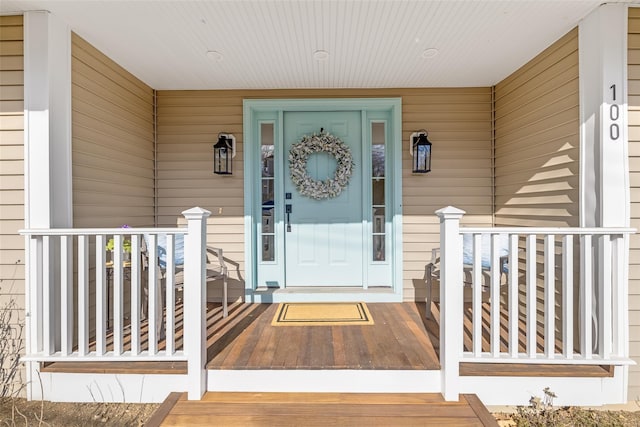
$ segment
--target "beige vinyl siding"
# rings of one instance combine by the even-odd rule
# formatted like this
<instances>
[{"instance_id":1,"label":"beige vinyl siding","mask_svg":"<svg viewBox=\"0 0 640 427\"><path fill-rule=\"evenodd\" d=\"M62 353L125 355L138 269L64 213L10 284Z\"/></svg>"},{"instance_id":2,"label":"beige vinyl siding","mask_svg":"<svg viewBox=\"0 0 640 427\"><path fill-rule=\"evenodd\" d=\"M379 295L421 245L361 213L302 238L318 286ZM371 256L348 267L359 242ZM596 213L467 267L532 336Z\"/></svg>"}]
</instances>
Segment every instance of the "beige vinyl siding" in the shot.
<instances>
[{"instance_id":1,"label":"beige vinyl siding","mask_svg":"<svg viewBox=\"0 0 640 427\"><path fill-rule=\"evenodd\" d=\"M75 227L118 227L125 224L132 226L154 226L154 91L74 33L72 39L72 145L73 167L73 214Z\"/></svg>"},{"instance_id":2,"label":"beige vinyl siding","mask_svg":"<svg viewBox=\"0 0 640 427\"><path fill-rule=\"evenodd\" d=\"M574 29L518 70L495 86L495 226L579 226L579 105L578 30Z\"/></svg>"},{"instance_id":3,"label":"beige vinyl siding","mask_svg":"<svg viewBox=\"0 0 640 427\"><path fill-rule=\"evenodd\" d=\"M402 143L404 292L406 301L424 297L424 269L432 248L439 245L439 226L434 211L450 204L466 210L465 224L489 226L492 220L491 135L491 88L458 88L453 89L300 90L246 91L158 91L157 98L158 221L160 226L173 226L184 209L198 205L213 212L209 222L209 242L224 249L226 257L239 264L240 273L232 271L231 294L235 299L243 294L244 260L244 240L242 99L271 98L303 98L402 97ZM410 160L407 146L410 133L426 128L433 145L433 171L426 175L415 176L410 173ZM212 173L212 147L219 132L229 132L235 134L239 152L234 160L233 177L220 177Z\"/></svg>"},{"instance_id":4,"label":"beige vinyl siding","mask_svg":"<svg viewBox=\"0 0 640 427\"><path fill-rule=\"evenodd\" d=\"M640 229L640 8L630 8L628 24L628 96L629 140L629 155L631 198L631 226ZM630 237L630 251L629 290L630 356L639 364L630 367L628 397L628 401L634 401L640 398L640 247L640 234L635 234Z\"/></svg>"},{"instance_id":5,"label":"beige vinyl siding","mask_svg":"<svg viewBox=\"0 0 640 427\"><path fill-rule=\"evenodd\" d=\"M0 309L4 311L6 307L10 307L11 317L10 321L16 332L21 330L24 321L25 299L24 238L18 234L18 230L24 227L24 120L23 55L23 16L0 16ZM12 332L13 336L24 338L24 334Z\"/></svg>"}]
</instances>

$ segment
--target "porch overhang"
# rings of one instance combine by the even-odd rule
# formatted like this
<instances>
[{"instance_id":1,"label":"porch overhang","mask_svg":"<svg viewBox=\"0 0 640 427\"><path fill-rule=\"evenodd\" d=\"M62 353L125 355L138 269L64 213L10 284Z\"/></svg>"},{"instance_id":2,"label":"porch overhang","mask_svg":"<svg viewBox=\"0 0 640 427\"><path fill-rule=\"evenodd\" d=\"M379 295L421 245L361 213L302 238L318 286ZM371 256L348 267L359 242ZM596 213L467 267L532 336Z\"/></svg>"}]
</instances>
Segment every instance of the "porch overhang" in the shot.
<instances>
[{"instance_id":1,"label":"porch overhang","mask_svg":"<svg viewBox=\"0 0 640 427\"><path fill-rule=\"evenodd\" d=\"M313 88L448 87L492 86L506 77L571 29L602 4L602 0L546 1L423 1L397 2L392 0L365 2L350 0L331 2L259 1L135 1L121 2L74 0L4 0L0 6L1 14L40 10L48 10L78 34L150 86L160 90Z\"/></svg>"}]
</instances>

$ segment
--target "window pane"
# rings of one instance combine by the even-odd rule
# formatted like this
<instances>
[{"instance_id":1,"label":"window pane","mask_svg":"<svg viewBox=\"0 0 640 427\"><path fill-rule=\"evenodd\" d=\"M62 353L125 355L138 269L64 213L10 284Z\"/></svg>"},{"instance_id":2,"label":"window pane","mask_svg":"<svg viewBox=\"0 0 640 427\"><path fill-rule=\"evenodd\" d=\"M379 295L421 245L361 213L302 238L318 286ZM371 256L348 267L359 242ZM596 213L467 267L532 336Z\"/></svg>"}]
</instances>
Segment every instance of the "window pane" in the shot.
<instances>
[{"instance_id":1,"label":"window pane","mask_svg":"<svg viewBox=\"0 0 640 427\"><path fill-rule=\"evenodd\" d=\"M385 208L373 208L373 233L385 233Z\"/></svg>"},{"instance_id":2,"label":"window pane","mask_svg":"<svg viewBox=\"0 0 640 427\"><path fill-rule=\"evenodd\" d=\"M385 261L385 235L373 235L373 261Z\"/></svg>"},{"instance_id":3,"label":"window pane","mask_svg":"<svg viewBox=\"0 0 640 427\"><path fill-rule=\"evenodd\" d=\"M273 206L274 196L274 180L270 179L262 179L262 205L268 205Z\"/></svg>"},{"instance_id":4,"label":"window pane","mask_svg":"<svg viewBox=\"0 0 640 427\"><path fill-rule=\"evenodd\" d=\"M273 177L274 160L274 127L272 123L263 123L261 126L261 169L263 177Z\"/></svg>"},{"instance_id":5,"label":"window pane","mask_svg":"<svg viewBox=\"0 0 640 427\"><path fill-rule=\"evenodd\" d=\"M262 236L262 261L274 261L274 235Z\"/></svg>"},{"instance_id":6,"label":"window pane","mask_svg":"<svg viewBox=\"0 0 640 427\"><path fill-rule=\"evenodd\" d=\"M373 177L385 177L385 146L375 145L372 148L372 169Z\"/></svg>"},{"instance_id":7,"label":"window pane","mask_svg":"<svg viewBox=\"0 0 640 427\"><path fill-rule=\"evenodd\" d=\"M372 177L385 177L385 123L372 123Z\"/></svg>"},{"instance_id":8,"label":"window pane","mask_svg":"<svg viewBox=\"0 0 640 427\"><path fill-rule=\"evenodd\" d=\"M274 232L273 223L273 208L263 208L262 211L262 233L272 233Z\"/></svg>"},{"instance_id":9,"label":"window pane","mask_svg":"<svg viewBox=\"0 0 640 427\"><path fill-rule=\"evenodd\" d=\"M385 206L385 180L381 179L374 179L372 183L373 197L373 205L378 205Z\"/></svg>"}]
</instances>

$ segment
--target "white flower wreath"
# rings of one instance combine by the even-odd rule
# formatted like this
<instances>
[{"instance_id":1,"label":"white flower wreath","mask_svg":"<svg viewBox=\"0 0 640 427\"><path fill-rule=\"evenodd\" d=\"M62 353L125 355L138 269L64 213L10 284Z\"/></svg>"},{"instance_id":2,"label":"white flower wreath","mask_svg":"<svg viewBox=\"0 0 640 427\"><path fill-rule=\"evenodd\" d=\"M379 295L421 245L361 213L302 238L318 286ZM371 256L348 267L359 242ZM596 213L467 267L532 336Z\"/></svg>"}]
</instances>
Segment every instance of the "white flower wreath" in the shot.
<instances>
[{"instance_id":1,"label":"white flower wreath","mask_svg":"<svg viewBox=\"0 0 640 427\"><path fill-rule=\"evenodd\" d=\"M298 143L293 144L289 152L290 176L298 191L302 195L318 200L337 197L348 184L354 167L353 158L349 147L338 138L328 133L323 132L309 136L305 135ZM323 181L314 180L307 172L307 164L309 155L324 152L333 156L337 162L337 167L333 179L327 179Z\"/></svg>"}]
</instances>

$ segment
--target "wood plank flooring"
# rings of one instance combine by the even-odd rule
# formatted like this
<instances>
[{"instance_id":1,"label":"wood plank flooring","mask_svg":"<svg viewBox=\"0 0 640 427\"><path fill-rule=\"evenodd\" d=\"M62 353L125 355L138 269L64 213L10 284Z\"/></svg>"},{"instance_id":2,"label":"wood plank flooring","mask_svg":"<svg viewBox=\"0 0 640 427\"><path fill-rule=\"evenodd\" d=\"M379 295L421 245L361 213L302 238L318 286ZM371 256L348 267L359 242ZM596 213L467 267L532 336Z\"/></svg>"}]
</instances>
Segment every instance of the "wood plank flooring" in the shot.
<instances>
[{"instance_id":1,"label":"wood plank flooring","mask_svg":"<svg viewBox=\"0 0 640 427\"><path fill-rule=\"evenodd\" d=\"M207 369L396 369L439 370L438 357L426 330L422 315L414 303L369 303L368 307L375 325L307 326L272 326L271 322L277 310L278 304L246 304L230 308L230 315L208 335L209 362Z\"/></svg>"},{"instance_id":2,"label":"wood plank flooring","mask_svg":"<svg viewBox=\"0 0 640 427\"><path fill-rule=\"evenodd\" d=\"M209 369L401 369L439 370L439 315L437 303L432 306L433 316L427 320L425 303L367 304L376 324L368 326L270 326L278 304L249 304L237 302L229 306L229 317L223 319L221 304L209 303L207 307L207 340ZM465 376L487 376L609 377L614 374L611 366L491 364L460 363L460 373ZM108 362L81 361L43 364L42 372L110 373L115 374L185 374L187 362L140 362L122 361ZM182 343L182 309L177 307L175 343L180 347ZM470 348L469 324L465 326L465 348ZM123 340L127 349L130 338L126 333ZM483 339L483 349L488 350L490 342ZM165 342L159 341L159 349L165 348ZM141 329L146 330L146 322L142 322ZM108 336L108 345L111 346L112 337Z\"/></svg>"},{"instance_id":3,"label":"wood plank flooring","mask_svg":"<svg viewBox=\"0 0 640 427\"><path fill-rule=\"evenodd\" d=\"M236 426L302 426L309 427L346 426L498 426L497 422L475 395L462 395L458 402L445 402L440 394L373 394L351 393L213 393L205 393L201 401L187 401L185 395L178 397L172 393L158 411L158 415L147 426L209 426L213 425Z\"/></svg>"}]
</instances>

